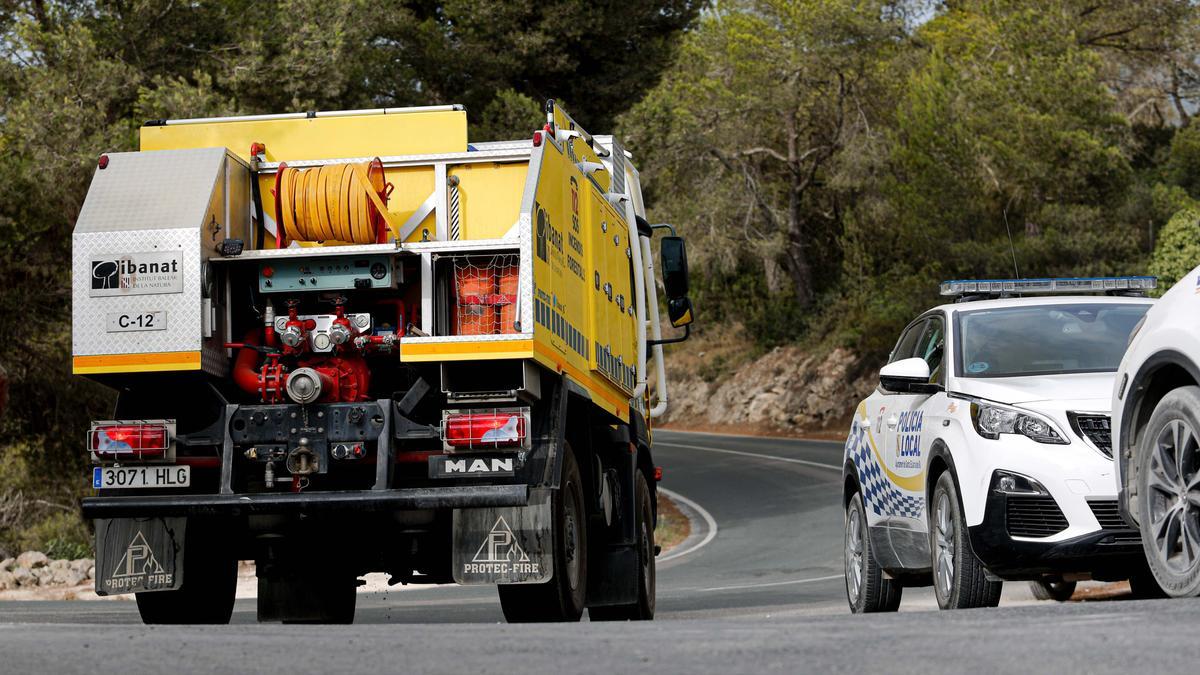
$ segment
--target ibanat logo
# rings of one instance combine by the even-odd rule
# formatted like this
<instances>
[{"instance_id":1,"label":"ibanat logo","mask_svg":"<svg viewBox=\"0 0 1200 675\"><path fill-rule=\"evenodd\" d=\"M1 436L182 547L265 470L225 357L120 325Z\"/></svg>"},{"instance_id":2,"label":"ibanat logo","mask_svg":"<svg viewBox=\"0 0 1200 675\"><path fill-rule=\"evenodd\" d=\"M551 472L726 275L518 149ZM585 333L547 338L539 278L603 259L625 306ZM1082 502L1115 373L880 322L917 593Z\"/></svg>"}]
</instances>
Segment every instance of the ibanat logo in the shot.
<instances>
[{"instance_id":1,"label":"ibanat logo","mask_svg":"<svg viewBox=\"0 0 1200 675\"><path fill-rule=\"evenodd\" d=\"M181 293L183 288L180 251L151 251L150 252L97 255L90 260L90 296L94 296Z\"/></svg>"},{"instance_id":2,"label":"ibanat logo","mask_svg":"<svg viewBox=\"0 0 1200 675\"><path fill-rule=\"evenodd\" d=\"M129 283L134 275L161 274L178 274L178 259L174 258L163 261L139 262L127 257L109 260L92 260L91 284L93 289L112 289L120 287L122 281Z\"/></svg>"}]
</instances>

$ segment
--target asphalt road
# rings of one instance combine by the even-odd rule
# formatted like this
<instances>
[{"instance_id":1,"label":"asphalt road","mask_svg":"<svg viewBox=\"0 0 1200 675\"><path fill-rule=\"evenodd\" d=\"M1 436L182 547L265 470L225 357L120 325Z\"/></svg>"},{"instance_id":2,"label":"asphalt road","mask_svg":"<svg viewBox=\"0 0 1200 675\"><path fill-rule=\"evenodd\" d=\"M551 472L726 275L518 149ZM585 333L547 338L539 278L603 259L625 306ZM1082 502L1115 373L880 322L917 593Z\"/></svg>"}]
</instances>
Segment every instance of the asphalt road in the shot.
<instances>
[{"instance_id":1,"label":"asphalt road","mask_svg":"<svg viewBox=\"0 0 1200 675\"><path fill-rule=\"evenodd\" d=\"M649 624L504 625L494 589L449 587L410 589L360 595L356 624L348 627L304 627L255 624L253 601L239 601L231 627L143 627L131 602L13 602L0 604L0 673L385 672L614 673L649 667L668 672L783 672L812 671L951 672L969 668L985 672L1109 672L1190 668L1199 601L1120 601L1059 604L1033 602L1022 584L1010 584L999 609L938 612L928 590L908 588L900 614L854 617L846 609L841 573L842 518L839 499L841 445L836 443L659 432L655 461L665 468L663 487L677 494L698 525L691 538L659 563L658 620Z\"/></svg>"}]
</instances>

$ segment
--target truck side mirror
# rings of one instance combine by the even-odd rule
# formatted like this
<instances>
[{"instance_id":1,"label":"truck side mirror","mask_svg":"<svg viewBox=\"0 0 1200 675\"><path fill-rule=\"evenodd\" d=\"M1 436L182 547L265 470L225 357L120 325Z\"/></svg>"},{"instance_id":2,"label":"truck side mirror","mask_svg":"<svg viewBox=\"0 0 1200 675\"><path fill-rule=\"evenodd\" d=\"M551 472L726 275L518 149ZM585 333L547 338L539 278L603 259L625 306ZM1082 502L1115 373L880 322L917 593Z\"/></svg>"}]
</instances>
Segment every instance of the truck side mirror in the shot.
<instances>
[{"instance_id":1,"label":"truck side mirror","mask_svg":"<svg viewBox=\"0 0 1200 675\"><path fill-rule=\"evenodd\" d=\"M690 337L690 325L694 320L694 310L688 295L689 288L688 267L684 239L673 234L662 238L660 246L661 266L665 290L667 314L672 327L685 329L684 335L672 338L647 341L647 347L682 342ZM665 227L675 232L670 226L657 225L652 227Z\"/></svg>"},{"instance_id":2,"label":"truck side mirror","mask_svg":"<svg viewBox=\"0 0 1200 675\"><path fill-rule=\"evenodd\" d=\"M688 268L685 244L683 238L676 236L667 236L662 238L660 251L663 280L667 298L670 300L685 299L688 294L689 288Z\"/></svg>"}]
</instances>

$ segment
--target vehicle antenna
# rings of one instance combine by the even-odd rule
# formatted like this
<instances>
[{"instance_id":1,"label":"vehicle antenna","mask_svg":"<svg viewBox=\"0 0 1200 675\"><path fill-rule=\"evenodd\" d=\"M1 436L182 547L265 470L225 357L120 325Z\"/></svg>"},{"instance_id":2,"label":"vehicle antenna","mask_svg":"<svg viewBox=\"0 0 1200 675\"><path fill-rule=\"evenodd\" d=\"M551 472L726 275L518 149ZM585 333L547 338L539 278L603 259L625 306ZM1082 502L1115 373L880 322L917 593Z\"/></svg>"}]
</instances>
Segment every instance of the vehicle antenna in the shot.
<instances>
[{"instance_id":1,"label":"vehicle antenna","mask_svg":"<svg viewBox=\"0 0 1200 675\"><path fill-rule=\"evenodd\" d=\"M1021 277L1018 267L1013 238L1007 216L1007 204L1003 211L1003 216L1006 228L1014 270L1014 279L1020 279Z\"/></svg>"}]
</instances>

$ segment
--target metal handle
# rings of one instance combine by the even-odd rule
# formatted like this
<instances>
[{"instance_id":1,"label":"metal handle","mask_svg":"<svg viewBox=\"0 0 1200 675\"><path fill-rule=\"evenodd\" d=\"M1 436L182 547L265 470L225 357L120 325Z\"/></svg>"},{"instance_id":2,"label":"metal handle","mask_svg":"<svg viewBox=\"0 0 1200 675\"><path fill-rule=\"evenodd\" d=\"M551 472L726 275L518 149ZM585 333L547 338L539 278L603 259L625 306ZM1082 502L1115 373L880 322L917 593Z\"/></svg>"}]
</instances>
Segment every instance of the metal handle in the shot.
<instances>
[{"instance_id":1,"label":"metal handle","mask_svg":"<svg viewBox=\"0 0 1200 675\"><path fill-rule=\"evenodd\" d=\"M887 421L887 425L889 429L895 429L898 425L898 416L894 415L889 417Z\"/></svg>"}]
</instances>

